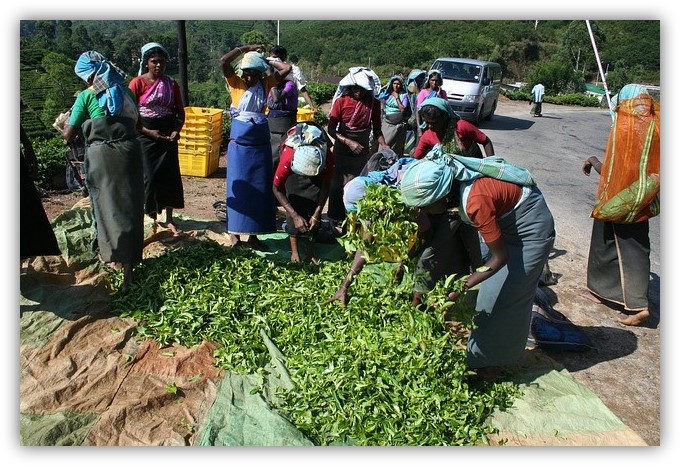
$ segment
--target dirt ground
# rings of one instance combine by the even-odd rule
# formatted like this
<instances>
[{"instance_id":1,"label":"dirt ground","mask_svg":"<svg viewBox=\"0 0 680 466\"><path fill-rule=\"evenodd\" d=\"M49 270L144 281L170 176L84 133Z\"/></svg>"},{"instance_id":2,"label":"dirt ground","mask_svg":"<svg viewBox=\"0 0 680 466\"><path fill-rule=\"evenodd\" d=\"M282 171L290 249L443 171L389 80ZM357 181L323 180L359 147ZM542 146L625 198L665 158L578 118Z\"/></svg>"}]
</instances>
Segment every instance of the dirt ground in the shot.
<instances>
[{"instance_id":1,"label":"dirt ground","mask_svg":"<svg viewBox=\"0 0 680 466\"><path fill-rule=\"evenodd\" d=\"M555 308L584 330L599 349L582 353L550 353L556 364L564 367L580 382L596 393L609 409L651 446L660 445L660 331L659 324L660 304L659 296L650 296L650 310L653 316L641 327L624 327L616 321L622 314L617 310L590 301L579 295L584 283L587 258L584 254L582 246L573 244L568 237L557 236L554 252L550 259L550 268L558 278L558 284L544 288ZM179 215L203 219L216 219L216 212L212 204L225 199L226 157L222 153L217 171L207 178L183 176L185 208L177 211ZM79 194L67 193L49 193L49 197L43 198L43 205L48 216L51 220L83 198Z\"/></svg>"}]
</instances>

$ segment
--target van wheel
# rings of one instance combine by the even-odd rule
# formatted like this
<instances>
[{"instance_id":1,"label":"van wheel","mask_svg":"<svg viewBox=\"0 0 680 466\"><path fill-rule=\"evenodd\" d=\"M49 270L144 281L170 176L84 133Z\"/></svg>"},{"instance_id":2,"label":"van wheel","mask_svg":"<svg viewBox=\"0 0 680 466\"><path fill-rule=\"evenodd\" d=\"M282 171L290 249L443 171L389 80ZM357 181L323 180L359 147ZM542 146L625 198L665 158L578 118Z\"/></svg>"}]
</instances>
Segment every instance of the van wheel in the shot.
<instances>
[{"instance_id":1,"label":"van wheel","mask_svg":"<svg viewBox=\"0 0 680 466\"><path fill-rule=\"evenodd\" d=\"M497 106L497 101L498 100L494 101L491 111L484 119L487 121L491 120L493 117L495 113Z\"/></svg>"}]
</instances>

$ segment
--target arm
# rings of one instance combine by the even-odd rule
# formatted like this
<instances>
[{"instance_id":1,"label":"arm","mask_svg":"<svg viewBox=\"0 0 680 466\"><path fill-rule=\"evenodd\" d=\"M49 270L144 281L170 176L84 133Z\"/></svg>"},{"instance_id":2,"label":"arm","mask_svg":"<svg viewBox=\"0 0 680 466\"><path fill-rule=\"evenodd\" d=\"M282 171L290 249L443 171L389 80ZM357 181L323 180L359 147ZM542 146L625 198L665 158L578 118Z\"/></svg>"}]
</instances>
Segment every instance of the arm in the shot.
<instances>
[{"instance_id":1,"label":"arm","mask_svg":"<svg viewBox=\"0 0 680 466\"><path fill-rule=\"evenodd\" d=\"M281 81L290 73L292 69L292 65L288 63L277 60L269 60L266 62L276 70L274 74L278 83Z\"/></svg>"},{"instance_id":2,"label":"arm","mask_svg":"<svg viewBox=\"0 0 680 466\"><path fill-rule=\"evenodd\" d=\"M317 108L307 90L306 86L305 86L300 89L301 94L302 94L304 99L308 105L314 112L318 112L318 108Z\"/></svg>"},{"instance_id":3,"label":"arm","mask_svg":"<svg viewBox=\"0 0 680 466\"><path fill-rule=\"evenodd\" d=\"M482 282L492 276L508 262L508 255L507 246L502 236L497 239L497 240L487 243L490 251L490 258L484 265L484 271L477 270L469 275L464 286L464 291ZM461 293L457 291L451 291L448 296L448 300L455 301L460 297Z\"/></svg>"},{"instance_id":4,"label":"arm","mask_svg":"<svg viewBox=\"0 0 680 466\"><path fill-rule=\"evenodd\" d=\"M591 156L583 163L582 170L586 176L590 176L591 168L594 168L597 173L601 174L602 164L597 157Z\"/></svg>"},{"instance_id":5,"label":"arm","mask_svg":"<svg viewBox=\"0 0 680 466\"><path fill-rule=\"evenodd\" d=\"M285 183L281 186L273 185L273 193L279 203L293 220L295 228L302 233L306 233L310 228L310 224L301 216L296 212L289 200L285 192Z\"/></svg>"},{"instance_id":6,"label":"arm","mask_svg":"<svg viewBox=\"0 0 680 466\"><path fill-rule=\"evenodd\" d=\"M168 139L171 141L178 141L180 137L180 132L184 124L185 120L185 111L180 89L178 83L174 80L174 88L175 104L174 109L176 117L176 125L174 131L169 135Z\"/></svg>"},{"instance_id":7,"label":"arm","mask_svg":"<svg viewBox=\"0 0 680 466\"><path fill-rule=\"evenodd\" d=\"M347 291L354 278L363 268L366 263L361 251L357 250L348 274L335 294L323 303L326 304L336 301L340 301L342 307L345 307L347 302Z\"/></svg>"},{"instance_id":8,"label":"arm","mask_svg":"<svg viewBox=\"0 0 680 466\"><path fill-rule=\"evenodd\" d=\"M483 145L484 150L487 157L495 155L494 154L494 148L491 139L487 136L486 140Z\"/></svg>"},{"instance_id":9,"label":"arm","mask_svg":"<svg viewBox=\"0 0 680 466\"><path fill-rule=\"evenodd\" d=\"M221 66L224 77L231 77L235 72L231 64L234 59L241 54L244 54L248 52L260 50L264 50L264 46L257 44L252 44L233 48L222 56L220 59Z\"/></svg>"}]
</instances>

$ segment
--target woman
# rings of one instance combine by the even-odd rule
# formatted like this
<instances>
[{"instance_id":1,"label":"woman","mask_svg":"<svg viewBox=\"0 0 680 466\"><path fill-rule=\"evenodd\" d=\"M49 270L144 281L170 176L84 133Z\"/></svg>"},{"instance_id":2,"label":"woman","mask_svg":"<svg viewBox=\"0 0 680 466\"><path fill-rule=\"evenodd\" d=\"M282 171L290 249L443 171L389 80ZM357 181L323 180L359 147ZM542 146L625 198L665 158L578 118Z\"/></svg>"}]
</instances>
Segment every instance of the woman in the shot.
<instances>
[{"instance_id":1,"label":"woman","mask_svg":"<svg viewBox=\"0 0 680 466\"><path fill-rule=\"evenodd\" d=\"M154 233L157 229L156 216L165 209L167 220L159 225L175 233L178 231L173 219L173 210L183 208L184 202L183 186L179 167L178 142L185 117L184 105L179 86L173 79L165 74L169 54L165 48L158 43L152 42L142 46L139 75L130 81L129 87L137 100L142 124L139 138L143 150L145 194L145 213L154 220Z\"/></svg>"},{"instance_id":2,"label":"woman","mask_svg":"<svg viewBox=\"0 0 680 466\"><path fill-rule=\"evenodd\" d=\"M401 156L404 152L408 122L411 112L407 93L404 87L402 78L398 76L393 76L388 83L384 91L381 92L378 98L381 102L383 108L382 123L382 131L385 141L397 155Z\"/></svg>"},{"instance_id":3,"label":"woman","mask_svg":"<svg viewBox=\"0 0 680 466\"><path fill-rule=\"evenodd\" d=\"M22 147L20 154L20 258L23 259L34 256L62 255L55 235L49 220L46 214L38 192L33 181L38 172L37 158L31 142L21 123L20 126L20 140Z\"/></svg>"},{"instance_id":4,"label":"woman","mask_svg":"<svg viewBox=\"0 0 680 466\"><path fill-rule=\"evenodd\" d=\"M298 88L291 72L288 76L269 91L267 102L268 111L267 115L270 132L273 168L275 171L279 164L280 152L281 145L286 138L288 130L297 124L298 93ZM278 57L271 56L268 61L276 61L283 62L284 60Z\"/></svg>"},{"instance_id":5,"label":"woman","mask_svg":"<svg viewBox=\"0 0 680 466\"><path fill-rule=\"evenodd\" d=\"M337 232L345 218L345 211L342 198L345 184L360 174L370 155L371 131L374 139L378 141L379 151L388 148L382 133L381 124L381 102L375 98L376 76L371 70L357 67L352 69L339 83L338 96L333 102L328 124L328 134L335 140L334 149L336 164L329 197L328 216Z\"/></svg>"},{"instance_id":6,"label":"woman","mask_svg":"<svg viewBox=\"0 0 680 466\"><path fill-rule=\"evenodd\" d=\"M464 155L469 157L484 158L478 145L482 145L486 156L494 156L494 149L490 138L471 123L460 118L453 110L447 100L437 97L432 97L423 101L418 109L424 130L412 157L419 159L423 157L436 145L441 144L445 153Z\"/></svg>"},{"instance_id":7,"label":"woman","mask_svg":"<svg viewBox=\"0 0 680 466\"><path fill-rule=\"evenodd\" d=\"M269 124L265 114L267 96L270 90L285 78L291 72L291 65L280 61L270 60L268 64L261 52L265 46L253 44L234 48L221 57L221 67L231 98L231 130L227 153L228 158L226 203L227 207L227 230L230 235L232 247L242 246L241 235L248 235L247 245L262 250L267 249L256 235L276 232L276 222L274 196L272 190L273 171ZM238 74L232 65L233 61L242 54ZM277 71L272 75L264 75L270 65Z\"/></svg>"},{"instance_id":8,"label":"woman","mask_svg":"<svg viewBox=\"0 0 680 466\"><path fill-rule=\"evenodd\" d=\"M476 304L478 314L475 318L476 328L472 330L468 341L466 364L484 378L494 378L497 366L513 364L521 358L526 344L535 292L538 281L554 242L555 234L553 217L541 193L530 174L526 170L504 162L496 157L482 160L438 153L413 163L405 172L400 187L405 204L431 211L441 210L442 206L459 204L461 218L476 227L489 247L490 255L484 267L477 269L467 277L464 291L481 283ZM453 302L460 298L460 292L452 291L447 298Z\"/></svg>"},{"instance_id":9,"label":"woman","mask_svg":"<svg viewBox=\"0 0 680 466\"><path fill-rule=\"evenodd\" d=\"M623 325L638 326L644 323L650 316L648 297L650 265L649 219L659 214L660 132L660 108L649 95L646 89L639 85L625 85L615 99L615 122L610 135L603 165L594 155L585 161L582 170L589 177L592 168L601 175L598 196L601 201L593 212L593 225L588 260L586 297L600 303L622 305L628 315L618 321ZM634 200L626 201L620 220L604 220L601 214L610 199L620 197L621 193L629 190L631 185L636 185ZM648 196L644 191L643 186L648 186ZM610 180L611 173L617 174Z\"/></svg>"},{"instance_id":10,"label":"woman","mask_svg":"<svg viewBox=\"0 0 680 466\"><path fill-rule=\"evenodd\" d=\"M445 90L441 88L443 81L441 74L438 70L430 70L427 75L427 78L423 87L419 92L416 99L416 108L419 109L423 101L430 98L437 97L447 100L447 95ZM417 121L418 125L417 128L418 140L422 135L422 127L421 129L422 122L419 115L417 115Z\"/></svg>"},{"instance_id":11,"label":"woman","mask_svg":"<svg viewBox=\"0 0 680 466\"><path fill-rule=\"evenodd\" d=\"M86 140L85 173L96 232L96 240L102 261L118 268L121 263L124 270L123 292L127 291L133 279L133 266L142 260L144 225L144 183L142 151L138 136L139 118L134 96L124 85L124 74L97 51L87 51L80 56L75 66L75 73L90 86L79 94L71 110L71 116L62 133L67 143L75 138L80 127Z\"/></svg>"},{"instance_id":12,"label":"woman","mask_svg":"<svg viewBox=\"0 0 680 466\"><path fill-rule=\"evenodd\" d=\"M308 237L306 252L306 258L314 263L319 262L314 253L314 240L320 226L322 211L327 201L334 167L334 161L330 140L324 130L314 123L300 123L289 130L287 139L281 146L281 159L274 176L273 187L274 195L286 212L286 231L289 236L291 251L291 262L300 262L298 239Z\"/></svg>"}]
</instances>

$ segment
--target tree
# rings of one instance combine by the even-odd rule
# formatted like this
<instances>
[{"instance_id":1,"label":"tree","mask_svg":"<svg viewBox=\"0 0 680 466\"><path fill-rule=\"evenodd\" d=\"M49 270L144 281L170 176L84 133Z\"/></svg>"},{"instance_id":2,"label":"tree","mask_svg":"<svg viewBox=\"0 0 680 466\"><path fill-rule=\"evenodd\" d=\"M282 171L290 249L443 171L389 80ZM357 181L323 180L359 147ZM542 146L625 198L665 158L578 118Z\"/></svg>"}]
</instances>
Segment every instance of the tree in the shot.
<instances>
[{"instance_id":1,"label":"tree","mask_svg":"<svg viewBox=\"0 0 680 466\"><path fill-rule=\"evenodd\" d=\"M46 54L41 63L44 72L39 79L37 84L45 89L44 102L44 106L41 115L42 122L52 122L60 113L70 109L75 99L74 94L76 90L82 89L82 82L74 73L74 62L61 54L50 52Z\"/></svg>"}]
</instances>

